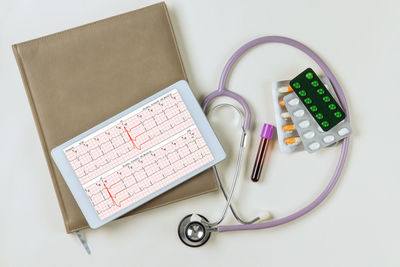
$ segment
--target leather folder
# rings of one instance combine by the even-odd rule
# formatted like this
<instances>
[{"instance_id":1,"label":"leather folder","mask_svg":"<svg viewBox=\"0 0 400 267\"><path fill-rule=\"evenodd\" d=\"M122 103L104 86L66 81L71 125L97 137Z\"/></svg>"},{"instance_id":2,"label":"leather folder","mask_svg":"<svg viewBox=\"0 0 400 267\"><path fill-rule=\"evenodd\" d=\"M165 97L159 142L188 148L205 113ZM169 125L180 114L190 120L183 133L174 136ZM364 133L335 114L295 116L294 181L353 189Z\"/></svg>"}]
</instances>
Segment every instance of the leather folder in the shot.
<instances>
[{"instance_id":1,"label":"leather folder","mask_svg":"<svg viewBox=\"0 0 400 267\"><path fill-rule=\"evenodd\" d=\"M182 79L187 80L165 3L159 3L154 5L78 27L14 45L12 47L30 103L32 111L65 224L66 230L69 233L88 227L85 219L50 155L51 149L144 99L175 82ZM202 173L125 215L130 215L218 189L214 173L209 169Z\"/></svg>"}]
</instances>

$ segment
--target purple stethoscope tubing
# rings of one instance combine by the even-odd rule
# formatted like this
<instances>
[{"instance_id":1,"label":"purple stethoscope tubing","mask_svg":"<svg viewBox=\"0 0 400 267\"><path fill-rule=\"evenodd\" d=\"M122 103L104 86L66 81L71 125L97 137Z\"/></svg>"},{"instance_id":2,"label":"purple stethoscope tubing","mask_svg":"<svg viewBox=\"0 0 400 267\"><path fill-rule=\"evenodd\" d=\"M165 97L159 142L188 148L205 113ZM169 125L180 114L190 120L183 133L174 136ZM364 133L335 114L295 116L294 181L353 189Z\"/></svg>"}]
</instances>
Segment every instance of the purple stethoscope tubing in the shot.
<instances>
[{"instance_id":1,"label":"purple stethoscope tubing","mask_svg":"<svg viewBox=\"0 0 400 267\"><path fill-rule=\"evenodd\" d=\"M242 54L243 54L251 48L260 44L269 43L282 43L296 48L302 51L313 59L320 67L331 82L343 109L349 118L347 102L341 87L334 75L329 68L319 56L309 48L303 44L295 40L286 37L278 36L265 36L253 40L240 47L231 57L226 64L221 75L218 89L207 96L204 100L202 104L203 111L205 111L209 103L214 99L220 96L225 96L233 98L241 104L245 112L244 130L249 130L250 128L251 114L249 106L241 96L233 92L226 89L226 82L229 74L233 66ZM329 194L333 189L339 178L345 163L349 146L349 136L343 140L342 148L339 159L333 175L328 184L320 195L313 201L303 208L292 214L282 218L262 223L222 226L218 226L217 231L219 232L245 230L252 230L269 228L288 223L308 213L319 205L323 201L327 198Z\"/></svg>"}]
</instances>

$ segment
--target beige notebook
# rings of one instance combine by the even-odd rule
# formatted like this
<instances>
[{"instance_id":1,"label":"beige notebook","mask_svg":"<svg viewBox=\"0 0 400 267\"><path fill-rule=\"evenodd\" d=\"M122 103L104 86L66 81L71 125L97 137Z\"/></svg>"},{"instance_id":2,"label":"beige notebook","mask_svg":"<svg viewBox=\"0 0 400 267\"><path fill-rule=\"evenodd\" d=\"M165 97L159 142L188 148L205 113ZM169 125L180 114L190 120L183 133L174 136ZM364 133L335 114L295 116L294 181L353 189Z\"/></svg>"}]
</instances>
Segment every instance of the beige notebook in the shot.
<instances>
[{"instance_id":1,"label":"beige notebook","mask_svg":"<svg viewBox=\"0 0 400 267\"><path fill-rule=\"evenodd\" d=\"M165 4L160 3L145 8L26 42L13 45L13 49L30 103L64 220L67 232L73 232L88 227L87 223L62 177L50 156L51 149L144 99L173 83L186 77ZM125 215L130 215L204 193L216 190L217 186L214 174L210 169Z\"/></svg>"}]
</instances>

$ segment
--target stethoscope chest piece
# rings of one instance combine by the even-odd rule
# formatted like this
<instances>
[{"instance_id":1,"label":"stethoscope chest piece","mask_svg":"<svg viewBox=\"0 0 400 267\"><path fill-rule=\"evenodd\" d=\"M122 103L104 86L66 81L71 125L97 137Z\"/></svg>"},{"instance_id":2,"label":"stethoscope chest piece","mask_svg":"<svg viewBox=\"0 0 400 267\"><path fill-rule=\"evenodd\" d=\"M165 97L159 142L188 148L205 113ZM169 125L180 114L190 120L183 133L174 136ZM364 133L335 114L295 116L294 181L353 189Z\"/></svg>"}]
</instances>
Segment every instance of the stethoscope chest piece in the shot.
<instances>
[{"instance_id":1,"label":"stethoscope chest piece","mask_svg":"<svg viewBox=\"0 0 400 267\"><path fill-rule=\"evenodd\" d=\"M198 247L203 245L209 240L211 233L206 225L200 221L192 219L193 214L189 214L183 218L179 224L178 229L178 235L182 242L188 246L193 247ZM203 220L209 222L205 217L201 215L197 215Z\"/></svg>"}]
</instances>

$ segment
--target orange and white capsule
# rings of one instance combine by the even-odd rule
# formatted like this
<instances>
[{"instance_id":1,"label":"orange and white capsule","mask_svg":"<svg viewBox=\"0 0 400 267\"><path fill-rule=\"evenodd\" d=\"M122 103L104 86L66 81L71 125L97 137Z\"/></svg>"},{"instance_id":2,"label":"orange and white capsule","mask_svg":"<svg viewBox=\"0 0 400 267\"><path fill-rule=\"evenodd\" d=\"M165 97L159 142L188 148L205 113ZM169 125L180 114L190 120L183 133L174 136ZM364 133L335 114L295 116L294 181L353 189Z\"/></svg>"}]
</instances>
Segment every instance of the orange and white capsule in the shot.
<instances>
[{"instance_id":1,"label":"orange and white capsule","mask_svg":"<svg viewBox=\"0 0 400 267\"><path fill-rule=\"evenodd\" d=\"M281 107L285 107L285 104L282 98L279 102L279 103Z\"/></svg>"},{"instance_id":2,"label":"orange and white capsule","mask_svg":"<svg viewBox=\"0 0 400 267\"><path fill-rule=\"evenodd\" d=\"M285 131L292 131L296 130L294 125L292 124L287 124L289 125L285 125L281 128Z\"/></svg>"},{"instance_id":3,"label":"orange and white capsule","mask_svg":"<svg viewBox=\"0 0 400 267\"><path fill-rule=\"evenodd\" d=\"M293 88L292 90L291 86L286 86L288 87L280 87L278 90L278 92L282 94L286 93L293 92Z\"/></svg>"},{"instance_id":4,"label":"orange and white capsule","mask_svg":"<svg viewBox=\"0 0 400 267\"><path fill-rule=\"evenodd\" d=\"M300 137L292 137L291 138L287 138L283 141L287 144L290 145L296 145L301 143L301 141Z\"/></svg>"},{"instance_id":5,"label":"orange and white capsule","mask_svg":"<svg viewBox=\"0 0 400 267\"><path fill-rule=\"evenodd\" d=\"M287 120L291 118L290 113L288 112L285 112L281 113L281 118L285 120Z\"/></svg>"}]
</instances>

